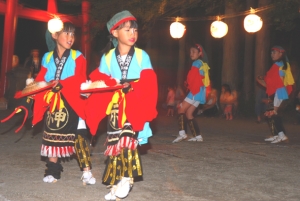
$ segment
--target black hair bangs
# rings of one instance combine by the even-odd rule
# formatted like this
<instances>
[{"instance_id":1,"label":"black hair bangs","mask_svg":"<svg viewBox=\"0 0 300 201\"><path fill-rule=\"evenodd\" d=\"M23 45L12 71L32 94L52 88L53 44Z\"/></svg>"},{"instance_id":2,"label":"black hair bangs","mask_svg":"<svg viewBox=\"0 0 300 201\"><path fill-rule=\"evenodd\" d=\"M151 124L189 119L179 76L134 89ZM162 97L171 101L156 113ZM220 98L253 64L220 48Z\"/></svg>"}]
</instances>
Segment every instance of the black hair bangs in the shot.
<instances>
[{"instance_id":1,"label":"black hair bangs","mask_svg":"<svg viewBox=\"0 0 300 201\"><path fill-rule=\"evenodd\" d=\"M74 25L75 24L73 24L70 22L65 22L64 24L64 28L63 26L62 32L74 32L74 34L76 29Z\"/></svg>"},{"instance_id":2,"label":"black hair bangs","mask_svg":"<svg viewBox=\"0 0 300 201\"><path fill-rule=\"evenodd\" d=\"M138 29L138 26L137 21L133 20L132 20L128 21L127 21L119 25L117 29L119 29L123 28L126 24L128 22L130 23L130 28Z\"/></svg>"}]
</instances>

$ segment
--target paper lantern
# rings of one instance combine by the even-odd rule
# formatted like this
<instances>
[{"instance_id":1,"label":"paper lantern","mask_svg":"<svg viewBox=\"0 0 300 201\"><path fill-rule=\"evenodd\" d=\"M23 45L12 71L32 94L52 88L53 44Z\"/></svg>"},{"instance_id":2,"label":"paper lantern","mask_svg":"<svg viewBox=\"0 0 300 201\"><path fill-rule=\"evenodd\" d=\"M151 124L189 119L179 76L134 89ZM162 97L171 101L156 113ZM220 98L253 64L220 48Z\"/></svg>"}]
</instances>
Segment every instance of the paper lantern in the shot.
<instances>
[{"instance_id":1,"label":"paper lantern","mask_svg":"<svg viewBox=\"0 0 300 201\"><path fill-rule=\"evenodd\" d=\"M211 34L214 38L221 38L225 36L228 32L228 28L227 24L221 21L217 20L212 23L210 28Z\"/></svg>"},{"instance_id":2,"label":"paper lantern","mask_svg":"<svg viewBox=\"0 0 300 201\"><path fill-rule=\"evenodd\" d=\"M48 21L48 29L50 33L53 33L61 31L63 28L63 22L58 18L54 18Z\"/></svg>"},{"instance_id":3,"label":"paper lantern","mask_svg":"<svg viewBox=\"0 0 300 201\"><path fill-rule=\"evenodd\" d=\"M250 14L246 16L244 20L244 27L246 31L250 33L254 33L258 31L262 28L263 22L261 18L255 14Z\"/></svg>"},{"instance_id":4,"label":"paper lantern","mask_svg":"<svg viewBox=\"0 0 300 201\"><path fill-rule=\"evenodd\" d=\"M180 38L184 35L185 31L186 30L184 25L182 23L178 22L173 22L170 26L170 33L173 38Z\"/></svg>"}]
</instances>

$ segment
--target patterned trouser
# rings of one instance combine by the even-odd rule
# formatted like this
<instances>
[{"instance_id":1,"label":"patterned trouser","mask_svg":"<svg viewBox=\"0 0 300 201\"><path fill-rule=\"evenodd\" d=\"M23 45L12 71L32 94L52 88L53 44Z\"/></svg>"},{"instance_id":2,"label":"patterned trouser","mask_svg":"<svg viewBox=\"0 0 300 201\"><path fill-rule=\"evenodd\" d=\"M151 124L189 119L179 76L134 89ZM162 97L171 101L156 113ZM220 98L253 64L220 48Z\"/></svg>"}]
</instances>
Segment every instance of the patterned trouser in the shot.
<instances>
[{"instance_id":1,"label":"patterned trouser","mask_svg":"<svg viewBox=\"0 0 300 201\"><path fill-rule=\"evenodd\" d=\"M128 177L133 178L138 176L142 176L142 167L139 154L137 149L133 150L127 149L122 149L121 153L117 156L109 156L108 159L104 173L102 178L103 182L104 183L108 185L116 185L122 178L123 177Z\"/></svg>"}]
</instances>

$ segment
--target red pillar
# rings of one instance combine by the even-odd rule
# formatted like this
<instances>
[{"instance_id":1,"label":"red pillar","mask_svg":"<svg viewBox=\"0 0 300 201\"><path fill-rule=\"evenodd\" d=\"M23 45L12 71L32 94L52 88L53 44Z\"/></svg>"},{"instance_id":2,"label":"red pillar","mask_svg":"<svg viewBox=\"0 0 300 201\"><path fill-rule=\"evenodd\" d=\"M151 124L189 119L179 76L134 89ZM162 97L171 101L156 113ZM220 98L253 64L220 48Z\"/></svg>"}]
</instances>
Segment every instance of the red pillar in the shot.
<instances>
[{"instance_id":1,"label":"red pillar","mask_svg":"<svg viewBox=\"0 0 300 201\"><path fill-rule=\"evenodd\" d=\"M88 24L89 18L90 4L87 0L83 0L82 3L82 37L81 41L82 45L82 50L81 50L87 61L87 68L89 68L90 54L90 40L89 33L90 29Z\"/></svg>"},{"instance_id":2,"label":"red pillar","mask_svg":"<svg viewBox=\"0 0 300 201\"><path fill-rule=\"evenodd\" d=\"M48 0L47 9L48 12L53 13L57 13L57 4L56 0Z\"/></svg>"},{"instance_id":3,"label":"red pillar","mask_svg":"<svg viewBox=\"0 0 300 201\"><path fill-rule=\"evenodd\" d=\"M8 0L10 1L6 1L6 11L4 25L4 34L3 41L2 56L1 69L0 90L0 97L4 96L7 85L6 74L6 72L10 70L12 66L12 58L14 51L15 37L17 22L17 10L18 0Z\"/></svg>"}]
</instances>

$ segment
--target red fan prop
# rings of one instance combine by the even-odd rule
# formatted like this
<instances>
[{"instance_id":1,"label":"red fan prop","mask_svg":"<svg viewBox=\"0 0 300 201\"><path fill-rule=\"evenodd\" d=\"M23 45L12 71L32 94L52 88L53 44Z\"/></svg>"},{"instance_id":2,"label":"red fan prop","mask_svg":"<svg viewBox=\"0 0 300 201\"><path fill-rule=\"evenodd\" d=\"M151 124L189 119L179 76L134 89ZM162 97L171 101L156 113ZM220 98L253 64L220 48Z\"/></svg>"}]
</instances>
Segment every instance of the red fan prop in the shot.
<instances>
[{"instance_id":1,"label":"red fan prop","mask_svg":"<svg viewBox=\"0 0 300 201\"><path fill-rule=\"evenodd\" d=\"M33 82L33 83L27 86L21 91L16 92L16 93L14 97L14 98L18 99L24 97L36 94L45 90L52 88L52 87L56 84L51 82L45 83L48 85L40 87L39 88L39 83L37 82ZM30 89L31 88L33 89Z\"/></svg>"},{"instance_id":2,"label":"red fan prop","mask_svg":"<svg viewBox=\"0 0 300 201\"><path fill-rule=\"evenodd\" d=\"M118 85L114 86L109 86L111 87L107 86L109 87L95 88L82 90L79 92L83 93L87 93L100 92L112 91L114 90L121 89L124 87L121 85Z\"/></svg>"}]
</instances>

